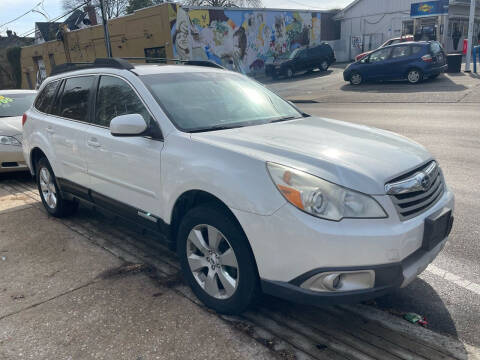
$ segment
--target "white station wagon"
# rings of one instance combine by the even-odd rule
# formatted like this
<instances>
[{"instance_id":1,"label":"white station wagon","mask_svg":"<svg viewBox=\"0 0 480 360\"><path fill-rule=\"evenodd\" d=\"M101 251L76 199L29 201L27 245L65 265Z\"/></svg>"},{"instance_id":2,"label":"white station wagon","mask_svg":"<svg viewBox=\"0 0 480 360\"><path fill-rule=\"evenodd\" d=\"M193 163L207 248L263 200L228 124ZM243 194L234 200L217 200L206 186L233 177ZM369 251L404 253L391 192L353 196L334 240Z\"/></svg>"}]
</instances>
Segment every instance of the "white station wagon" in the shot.
<instances>
[{"instance_id":1,"label":"white station wagon","mask_svg":"<svg viewBox=\"0 0 480 360\"><path fill-rule=\"evenodd\" d=\"M309 116L256 82L240 74L212 67L179 65L133 64L121 59L98 59L90 65L65 65L44 81L34 105L23 117L23 150L31 172L35 175L44 206L51 215L60 217L72 214L82 200L107 209L148 229L166 234L171 246L177 250L185 278L197 296L208 306L222 313L241 313L260 292L308 304L355 302L379 296L395 288L406 286L433 261L446 243L453 221L454 196L446 185L439 164L424 147L401 136L385 131L333 120Z\"/></svg>"}]
</instances>

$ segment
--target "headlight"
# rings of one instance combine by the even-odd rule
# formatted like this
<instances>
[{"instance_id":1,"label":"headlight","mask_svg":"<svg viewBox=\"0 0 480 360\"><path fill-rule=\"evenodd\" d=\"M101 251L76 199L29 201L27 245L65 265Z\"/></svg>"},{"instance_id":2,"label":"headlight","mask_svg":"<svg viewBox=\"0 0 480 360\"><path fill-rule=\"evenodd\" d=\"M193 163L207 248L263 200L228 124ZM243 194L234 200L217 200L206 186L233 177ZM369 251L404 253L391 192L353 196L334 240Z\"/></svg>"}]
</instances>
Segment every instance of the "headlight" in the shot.
<instances>
[{"instance_id":1,"label":"headlight","mask_svg":"<svg viewBox=\"0 0 480 360\"><path fill-rule=\"evenodd\" d=\"M1 136L0 134L0 145L6 145L21 146L21 144L16 138L9 136Z\"/></svg>"},{"instance_id":2,"label":"headlight","mask_svg":"<svg viewBox=\"0 0 480 360\"><path fill-rule=\"evenodd\" d=\"M273 181L284 198L298 208L314 216L325 219L339 221L344 218L385 218L388 216L378 202L368 195L348 189L301 171L281 165L273 163L267 163L267 168Z\"/></svg>"}]
</instances>

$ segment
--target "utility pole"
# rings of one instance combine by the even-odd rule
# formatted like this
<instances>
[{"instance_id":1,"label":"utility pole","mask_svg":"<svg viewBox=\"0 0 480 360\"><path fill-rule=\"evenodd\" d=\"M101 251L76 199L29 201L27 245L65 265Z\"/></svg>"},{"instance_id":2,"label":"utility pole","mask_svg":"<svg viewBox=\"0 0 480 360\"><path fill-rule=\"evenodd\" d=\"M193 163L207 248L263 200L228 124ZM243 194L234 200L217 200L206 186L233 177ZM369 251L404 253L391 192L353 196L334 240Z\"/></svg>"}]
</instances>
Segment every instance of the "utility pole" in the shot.
<instances>
[{"instance_id":1,"label":"utility pole","mask_svg":"<svg viewBox=\"0 0 480 360\"><path fill-rule=\"evenodd\" d=\"M104 30L104 34L105 42L107 57L112 57L112 52L108 27L108 24L107 19L105 15L104 4L104 0L100 0L101 13L103 26Z\"/></svg>"},{"instance_id":2,"label":"utility pole","mask_svg":"<svg viewBox=\"0 0 480 360\"><path fill-rule=\"evenodd\" d=\"M473 39L474 22L475 14L476 0L470 0L470 12L469 19L468 38L466 61L465 72L470 72L471 56L472 52L473 44L472 45Z\"/></svg>"}]
</instances>

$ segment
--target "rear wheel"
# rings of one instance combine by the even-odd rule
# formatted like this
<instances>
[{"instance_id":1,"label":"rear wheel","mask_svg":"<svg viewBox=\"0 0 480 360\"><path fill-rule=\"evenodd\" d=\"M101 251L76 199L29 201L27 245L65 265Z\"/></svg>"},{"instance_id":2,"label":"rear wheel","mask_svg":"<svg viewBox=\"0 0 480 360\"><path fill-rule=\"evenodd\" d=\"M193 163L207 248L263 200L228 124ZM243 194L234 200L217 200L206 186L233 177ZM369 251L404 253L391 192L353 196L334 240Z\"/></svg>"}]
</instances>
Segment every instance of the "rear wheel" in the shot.
<instances>
[{"instance_id":1,"label":"rear wheel","mask_svg":"<svg viewBox=\"0 0 480 360\"><path fill-rule=\"evenodd\" d=\"M36 169L36 176L37 184L42 202L48 213L56 217L65 217L75 212L78 207L78 202L70 201L63 198L61 193L59 190L55 176L51 167L47 159L44 157L37 162Z\"/></svg>"},{"instance_id":2,"label":"rear wheel","mask_svg":"<svg viewBox=\"0 0 480 360\"><path fill-rule=\"evenodd\" d=\"M421 70L414 68L415 69L410 69L407 75L407 79L411 84L415 84L419 83L423 79L423 75L421 71Z\"/></svg>"},{"instance_id":3,"label":"rear wheel","mask_svg":"<svg viewBox=\"0 0 480 360\"><path fill-rule=\"evenodd\" d=\"M327 60L323 60L320 65L320 70L323 71L327 71L329 67L329 64Z\"/></svg>"},{"instance_id":4,"label":"rear wheel","mask_svg":"<svg viewBox=\"0 0 480 360\"><path fill-rule=\"evenodd\" d=\"M359 85L363 82L363 78L361 74L357 72L353 72L350 77L350 83L353 85Z\"/></svg>"},{"instance_id":5,"label":"rear wheel","mask_svg":"<svg viewBox=\"0 0 480 360\"><path fill-rule=\"evenodd\" d=\"M178 254L180 259L183 274L197 297L209 307L221 313L230 314L238 314L244 311L254 300L259 288L255 262L246 238L243 232L231 217L226 214L224 210L213 205L203 205L193 209L186 214L180 226L178 234Z\"/></svg>"}]
</instances>

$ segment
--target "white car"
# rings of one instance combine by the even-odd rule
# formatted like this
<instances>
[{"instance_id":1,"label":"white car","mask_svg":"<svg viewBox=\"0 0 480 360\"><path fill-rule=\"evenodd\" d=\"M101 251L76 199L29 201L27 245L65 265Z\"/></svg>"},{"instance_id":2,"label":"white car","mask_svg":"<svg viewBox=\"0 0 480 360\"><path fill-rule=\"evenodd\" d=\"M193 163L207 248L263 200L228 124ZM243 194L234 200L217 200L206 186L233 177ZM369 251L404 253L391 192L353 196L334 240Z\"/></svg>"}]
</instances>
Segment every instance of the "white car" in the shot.
<instances>
[{"instance_id":1,"label":"white car","mask_svg":"<svg viewBox=\"0 0 480 360\"><path fill-rule=\"evenodd\" d=\"M309 116L256 82L242 75L225 70L199 66L171 65L134 65L120 59L99 59L89 66L66 66L44 81L35 104L26 114L23 149L31 171L36 177L43 204L49 213L58 217L72 214L80 200L108 209L147 228L167 234L180 259L184 276L197 296L207 305L222 313L241 313L260 291L294 301L311 304L342 303L377 297L395 288L406 286L433 261L445 244L453 222L454 195L446 185L438 164L424 147L401 136L385 131L333 120Z\"/></svg>"},{"instance_id":2,"label":"white car","mask_svg":"<svg viewBox=\"0 0 480 360\"><path fill-rule=\"evenodd\" d=\"M36 96L36 90L0 90L0 173L20 171L29 171L23 156L22 145L22 116L31 106Z\"/></svg>"}]
</instances>

